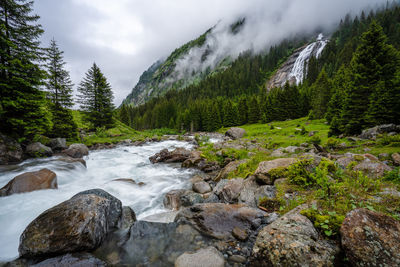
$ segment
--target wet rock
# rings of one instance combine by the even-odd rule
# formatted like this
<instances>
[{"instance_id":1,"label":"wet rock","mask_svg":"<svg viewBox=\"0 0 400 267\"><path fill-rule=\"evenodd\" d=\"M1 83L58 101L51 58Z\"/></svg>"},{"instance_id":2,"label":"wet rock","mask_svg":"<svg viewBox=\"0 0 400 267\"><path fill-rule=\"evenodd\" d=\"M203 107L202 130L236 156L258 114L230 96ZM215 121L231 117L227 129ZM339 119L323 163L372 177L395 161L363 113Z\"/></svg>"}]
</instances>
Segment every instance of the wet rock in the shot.
<instances>
[{"instance_id":1,"label":"wet rock","mask_svg":"<svg viewBox=\"0 0 400 267\"><path fill-rule=\"evenodd\" d=\"M279 168L286 168L297 161L297 159L293 158L281 158L273 160L261 162L258 167L254 174L258 182L263 184L272 185L274 181L273 177L270 177L272 173Z\"/></svg>"},{"instance_id":2,"label":"wet rock","mask_svg":"<svg viewBox=\"0 0 400 267\"><path fill-rule=\"evenodd\" d=\"M171 151L171 152L166 149L164 149L158 153L153 156L152 155L149 159L153 164L156 163L164 162L166 163L183 162L189 158L191 154L192 153L188 150L184 148L176 148L175 150Z\"/></svg>"},{"instance_id":3,"label":"wet rock","mask_svg":"<svg viewBox=\"0 0 400 267\"><path fill-rule=\"evenodd\" d=\"M300 210L306 206L300 206L281 217L276 220L262 229L258 234L252 253L250 266L335 266L334 258L339 252L339 248L333 243L319 238L318 234L311 221L304 216L300 215Z\"/></svg>"},{"instance_id":4,"label":"wet rock","mask_svg":"<svg viewBox=\"0 0 400 267\"><path fill-rule=\"evenodd\" d=\"M219 181L222 179L226 179L230 173L236 170L239 166L240 165L246 162L246 160L242 160L240 161L234 161L227 164L219 173L214 180L218 182Z\"/></svg>"},{"instance_id":5,"label":"wet rock","mask_svg":"<svg viewBox=\"0 0 400 267\"><path fill-rule=\"evenodd\" d=\"M177 222L187 222L194 226L197 230L206 235L219 239L226 239L233 238L232 231L236 226L246 231L251 231L251 229L256 228L260 225L265 213L258 209L251 208L241 204L204 203L202 204L198 204L180 211L175 220Z\"/></svg>"},{"instance_id":6,"label":"wet rock","mask_svg":"<svg viewBox=\"0 0 400 267\"><path fill-rule=\"evenodd\" d=\"M31 144L26 147L26 154L32 157L45 157L52 156L53 152L51 148L44 145L39 142L36 142Z\"/></svg>"},{"instance_id":7,"label":"wet rock","mask_svg":"<svg viewBox=\"0 0 400 267\"><path fill-rule=\"evenodd\" d=\"M400 125L390 124L387 124L383 125L375 126L375 127L364 130L362 132L359 136L359 138L366 139L376 139L376 137L380 134L388 133L393 132L399 133L400 131Z\"/></svg>"},{"instance_id":8,"label":"wet rock","mask_svg":"<svg viewBox=\"0 0 400 267\"><path fill-rule=\"evenodd\" d=\"M82 164L83 166L87 167L86 165L86 161L84 159L80 158L79 158L64 157L56 159L59 161L62 161L68 163L73 163L78 162Z\"/></svg>"},{"instance_id":9,"label":"wet rock","mask_svg":"<svg viewBox=\"0 0 400 267\"><path fill-rule=\"evenodd\" d=\"M229 137L234 140L242 138L246 133L246 131L244 129L236 127L232 127L226 131L225 136Z\"/></svg>"},{"instance_id":10,"label":"wet rock","mask_svg":"<svg viewBox=\"0 0 400 267\"><path fill-rule=\"evenodd\" d=\"M175 267L189 267L187 266L194 267L225 267L225 261L224 257L220 251L213 247L209 247L204 249L200 249L193 253L186 252L178 257L175 262Z\"/></svg>"},{"instance_id":11,"label":"wet rock","mask_svg":"<svg viewBox=\"0 0 400 267\"><path fill-rule=\"evenodd\" d=\"M122 214L121 218L120 227L121 229L125 229L130 227L137 221L135 212L129 207L128 206L124 206L123 208L122 206Z\"/></svg>"},{"instance_id":12,"label":"wet rock","mask_svg":"<svg viewBox=\"0 0 400 267\"><path fill-rule=\"evenodd\" d=\"M22 234L20 238L19 252L21 257L40 257L95 249L103 242L109 232L118 227L122 214L122 208L121 201L104 191L99 189L89 190L79 193L68 200L61 203L56 206L45 211L29 224Z\"/></svg>"},{"instance_id":13,"label":"wet rock","mask_svg":"<svg viewBox=\"0 0 400 267\"><path fill-rule=\"evenodd\" d=\"M221 190L221 191L218 195L221 200L226 203L237 203L238 201L239 196L243 188L244 180L245 179L239 178L235 178L237 179L232 179L228 180Z\"/></svg>"},{"instance_id":14,"label":"wet rock","mask_svg":"<svg viewBox=\"0 0 400 267\"><path fill-rule=\"evenodd\" d=\"M199 175L197 175L193 176L190 180L190 181L192 184L193 185L198 182L203 182L204 180L204 178L203 177Z\"/></svg>"},{"instance_id":15,"label":"wet rock","mask_svg":"<svg viewBox=\"0 0 400 267\"><path fill-rule=\"evenodd\" d=\"M388 216L365 209L357 209L348 213L340 229L342 244L344 250L352 265L355 266L400 266L400 222Z\"/></svg>"},{"instance_id":16,"label":"wet rock","mask_svg":"<svg viewBox=\"0 0 400 267\"><path fill-rule=\"evenodd\" d=\"M163 203L165 208L173 210L177 210L180 209L181 205L180 196L186 191L181 189L182 190L173 190L167 193L164 198Z\"/></svg>"},{"instance_id":17,"label":"wet rock","mask_svg":"<svg viewBox=\"0 0 400 267\"><path fill-rule=\"evenodd\" d=\"M134 179L126 178L117 178L119 179L114 179L111 181L120 182L127 183L132 185L136 185L137 184L136 181L132 180Z\"/></svg>"},{"instance_id":18,"label":"wet rock","mask_svg":"<svg viewBox=\"0 0 400 267\"><path fill-rule=\"evenodd\" d=\"M210 186L207 182L203 181L200 181L193 184L193 191L194 191L198 193L203 194L213 191L212 190Z\"/></svg>"},{"instance_id":19,"label":"wet rock","mask_svg":"<svg viewBox=\"0 0 400 267\"><path fill-rule=\"evenodd\" d=\"M105 267L108 265L107 264L99 259L88 253L75 253L73 254L68 254L53 258L48 259L34 265L30 265L33 267L63 267L61 266L70 267Z\"/></svg>"},{"instance_id":20,"label":"wet rock","mask_svg":"<svg viewBox=\"0 0 400 267\"><path fill-rule=\"evenodd\" d=\"M64 138L54 138L52 139L51 139L49 144L50 148L54 151L60 151L68 148L67 144L66 143L66 139Z\"/></svg>"},{"instance_id":21,"label":"wet rock","mask_svg":"<svg viewBox=\"0 0 400 267\"><path fill-rule=\"evenodd\" d=\"M357 171L361 171L366 175L370 177L375 178L382 177L385 173L386 171L390 171L393 169L392 168L385 164L381 162L380 162L363 161L354 167L353 170Z\"/></svg>"},{"instance_id":22,"label":"wet rock","mask_svg":"<svg viewBox=\"0 0 400 267\"><path fill-rule=\"evenodd\" d=\"M19 143L13 139L9 137L2 134L0 134L0 165L2 165L10 163L14 163L22 161L23 153L23 151Z\"/></svg>"},{"instance_id":23,"label":"wet rock","mask_svg":"<svg viewBox=\"0 0 400 267\"><path fill-rule=\"evenodd\" d=\"M394 165L399 166L400 166L400 154L398 153L393 153L391 157L394 164Z\"/></svg>"},{"instance_id":24,"label":"wet rock","mask_svg":"<svg viewBox=\"0 0 400 267\"><path fill-rule=\"evenodd\" d=\"M47 169L42 169L39 171L31 172L27 172L22 174L15 177L2 188L0 190L0 196L7 196L18 193L22 193L29 192L37 190L46 189L57 189L58 187L57 182L57 178L55 173Z\"/></svg>"},{"instance_id":25,"label":"wet rock","mask_svg":"<svg viewBox=\"0 0 400 267\"><path fill-rule=\"evenodd\" d=\"M82 144L71 144L68 149L61 151L64 153L69 156L73 158L81 158L88 155L89 153L89 151L86 145Z\"/></svg>"},{"instance_id":26,"label":"wet rock","mask_svg":"<svg viewBox=\"0 0 400 267\"><path fill-rule=\"evenodd\" d=\"M108 262L112 265L123 266L174 266L175 261L179 256L188 251L193 251L207 246L203 237L192 227L188 225L180 225L176 223L158 223L142 221L137 221L130 229L126 236L113 235L113 238L108 240L94 252L94 255Z\"/></svg>"}]
</instances>

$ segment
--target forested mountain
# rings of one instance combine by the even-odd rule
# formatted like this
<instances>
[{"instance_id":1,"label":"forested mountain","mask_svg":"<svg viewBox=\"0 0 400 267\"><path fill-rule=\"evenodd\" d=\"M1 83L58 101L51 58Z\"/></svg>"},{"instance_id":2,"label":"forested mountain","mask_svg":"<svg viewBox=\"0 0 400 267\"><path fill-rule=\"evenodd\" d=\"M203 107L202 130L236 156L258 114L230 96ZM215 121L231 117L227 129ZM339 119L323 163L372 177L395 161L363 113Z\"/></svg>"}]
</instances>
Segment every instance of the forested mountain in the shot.
<instances>
[{"instance_id":1,"label":"forested mountain","mask_svg":"<svg viewBox=\"0 0 400 267\"><path fill-rule=\"evenodd\" d=\"M342 20L336 30L330 33L330 39L318 57L313 56L306 61L307 65L304 69L305 78L301 84L287 85L282 88L268 88L267 83L291 55L298 49L318 36L305 36L283 41L265 52L256 54L250 52L244 52L224 70L186 87L181 91L171 87L165 95L154 98L143 105L136 107L123 105L121 109L126 123L137 129L168 127L183 130L204 130L211 131L219 128L261 121L266 121L292 119L308 115L312 118L327 118L330 123L333 119L332 134L346 133L353 134L375 123L388 123L398 113L397 102L388 96L398 91L396 79L398 66L397 57L400 40L400 8L396 3L368 13L363 12L355 17L348 15ZM361 72L369 65L362 65L369 60L362 55L374 55L378 58L372 60L378 64L373 68L378 74L373 77L374 81L369 88L363 104L368 111L363 111L356 116L364 118L351 129L344 125L348 118L343 110L347 110L344 106L352 106L352 99L356 98L357 93L352 94L349 88L358 88L367 81L354 79L360 75L368 75ZM380 91L393 101L390 104L393 111L391 116L382 116L379 121L371 118L373 111L378 109L370 107L370 102L383 103ZM396 88L390 92L386 89L392 85ZM391 85L384 82L386 78L391 80ZM392 74L387 73L387 69L393 69ZM381 58L393 58L392 62ZM368 47L374 51L363 51ZM351 114L351 107L346 113ZM353 82L350 86L348 78ZM376 37L376 42L370 41Z\"/></svg>"}]
</instances>

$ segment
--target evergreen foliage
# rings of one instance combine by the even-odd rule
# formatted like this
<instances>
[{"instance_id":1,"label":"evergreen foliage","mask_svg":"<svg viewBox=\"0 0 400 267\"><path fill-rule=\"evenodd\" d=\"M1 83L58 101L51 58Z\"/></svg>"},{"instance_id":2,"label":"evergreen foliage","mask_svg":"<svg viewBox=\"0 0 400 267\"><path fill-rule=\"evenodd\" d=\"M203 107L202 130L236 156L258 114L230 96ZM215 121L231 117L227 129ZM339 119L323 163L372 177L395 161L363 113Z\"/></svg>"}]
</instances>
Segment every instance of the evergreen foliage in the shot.
<instances>
[{"instance_id":1,"label":"evergreen foliage","mask_svg":"<svg viewBox=\"0 0 400 267\"><path fill-rule=\"evenodd\" d=\"M39 16L32 14L33 1L21 0L17 1L11 0L1 0L0 5L0 105L0 131L15 137L32 138L37 134L42 134L49 130L50 126L50 118L48 109L45 106L45 100L43 92L40 89L44 77L44 73L38 64L42 59L43 53L39 46L39 39L43 31L41 27L37 22Z\"/></svg>"},{"instance_id":2,"label":"evergreen foliage","mask_svg":"<svg viewBox=\"0 0 400 267\"><path fill-rule=\"evenodd\" d=\"M81 82L78 88L79 93L78 98L79 97L80 108L86 113L85 120L93 125L93 127L104 127L109 128L113 126L113 118L112 118L114 106L113 103L113 95L111 87L106 78L101 71L98 66L94 63L92 67L88 71L85 78Z\"/></svg>"}]
</instances>

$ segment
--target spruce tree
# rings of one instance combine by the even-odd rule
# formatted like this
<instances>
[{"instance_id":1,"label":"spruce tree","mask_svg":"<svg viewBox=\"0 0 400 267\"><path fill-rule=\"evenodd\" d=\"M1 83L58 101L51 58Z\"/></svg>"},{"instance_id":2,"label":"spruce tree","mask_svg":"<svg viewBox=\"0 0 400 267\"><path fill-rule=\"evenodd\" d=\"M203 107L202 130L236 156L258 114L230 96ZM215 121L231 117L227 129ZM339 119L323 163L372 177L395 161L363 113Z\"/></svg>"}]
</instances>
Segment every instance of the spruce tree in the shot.
<instances>
[{"instance_id":1,"label":"spruce tree","mask_svg":"<svg viewBox=\"0 0 400 267\"><path fill-rule=\"evenodd\" d=\"M257 123L260 119L260 109L257 98L256 96L252 96L249 102L248 120L249 123Z\"/></svg>"},{"instance_id":2,"label":"spruce tree","mask_svg":"<svg viewBox=\"0 0 400 267\"><path fill-rule=\"evenodd\" d=\"M311 104L313 112L314 117L315 119L319 119L323 118L327 110L328 104L330 100L331 96L331 88L332 86L330 81L326 73L325 68L324 70L323 68L315 82L312 86L311 89Z\"/></svg>"},{"instance_id":3,"label":"spruce tree","mask_svg":"<svg viewBox=\"0 0 400 267\"><path fill-rule=\"evenodd\" d=\"M119 117L120 121L127 125L130 125L130 118L127 106L124 104L123 104L119 112Z\"/></svg>"},{"instance_id":4,"label":"spruce tree","mask_svg":"<svg viewBox=\"0 0 400 267\"><path fill-rule=\"evenodd\" d=\"M359 134L363 128L371 125L371 118L368 118L367 113L369 108L370 98L375 90L382 90L382 83L393 80L396 72L398 61L397 55L391 46L387 44L386 37L383 32L382 28L378 25L376 21L372 21L369 30L362 35L361 42L356 51L351 62L351 81L347 89L340 120L340 129L346 134Z\"/></svg>"},{"instance_id":5,"label":"spruce tree","mask_svg":"<svg viewBox=\"0 0 400 267\"><path fill-rule=\"evenodd\" d=\"M79 99L80 107L85 113L84 119L90 123L95 127L101 127L103 126L107 128L112 127L113 125L112 113L114 108L113 101L113 95L111 87L106 78L101 71L98 66L94 63L92 67L88 71L85 78L81 82L78 88L80 94L78 95Z\"/></svg>"},{"instance_id":6,"label":"spruce tree","mask_svg":"<svg viewBox=\"0 0 400 267\"><path fill-rule=\"evenodd\" d=\"M32 15L33 5L33 1L21 0L1 0L0 5L0 103L1 108L0 121L0 131L15 137L26 137L30 139L36 134L43 134L50 128L50 118L49 113L45 106L45 102L44 93L40 90L44 77L44 71L40 69L38 64L42 59L42 50L39 46L39 39L43 31L41 27L37 22L40 16Z\"/></svg>"},{"instance_id":7,"label":"spruce tree","mask_svg":"<svg viewBox=\"0 0 400 267\"><path fill-rule=\"evenodd\" d=\"M73 85L70 78L69 73L65 68L65 63L63 59L63 52L59 49L55 40L54 39L50 41L50 46L46 51L47 65L46 63L47 77L45 86L47 91L47 97L51 103L51 108L53 124L51 135L55 137L63 137L72 138L76 136L77 126L73 119L72 112L68 109L74 105L72 91L73 93Z\"/></svg>"},{"instance_id":8,"label":"spruce tree","mask_svg":"<svg viewBox=\"0 0 400 267\"><path fill-rule=\"evenodd\" d=\"M247 98L244 96L243 96L239 99L238 108L238 116L239 114L238 123L241 125L243 125L247 123L248 121L248 113L249 109L248 107Z\"/></svg>"}]
</instances>

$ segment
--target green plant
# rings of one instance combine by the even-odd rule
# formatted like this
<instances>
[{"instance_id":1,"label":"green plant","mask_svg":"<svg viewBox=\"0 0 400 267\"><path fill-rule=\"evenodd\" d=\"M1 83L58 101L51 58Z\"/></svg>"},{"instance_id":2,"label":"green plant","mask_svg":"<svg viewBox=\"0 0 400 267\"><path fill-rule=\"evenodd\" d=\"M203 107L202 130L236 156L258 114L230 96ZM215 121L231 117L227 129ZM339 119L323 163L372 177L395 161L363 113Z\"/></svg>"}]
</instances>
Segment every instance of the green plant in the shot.
<instances>
[{"instance_id":1,"label":"green plant","mask_svg":"<svg viewBox=\"0 0 400 267\"><path fill-rule=\"evenodd\" d=\"M302 186L303 187L307 187L314 184L314 179L312 175L311 174L313 159L303 159L291 165L287 168L287 178L289 179L290 183Z\"/></svg>"},{"instance_id":2,"label":"green plant","mask_svg":"<svg viewBox=\"0 0 400 267\"><path fill-rule=\"evenodd\" d=\"M102 138L108 137L108 135L106 131L106 129L103 125L102 127L97 127L96 130L96 136Z\"/></svg>"},{"instance_id":3,"label":"green plant","mask_svg":"<svg viewBox=\"0 0 400 267\"><path fill-rule=\"evenodd\" d=\"M310 143L318 145L322 143L320 142L322 141L320 137L316 135L312 136L309 140Z\"/></svg>"},{"instance_id":4,"label":"green plant","mask_svg":"<svg viewBox=\"0 0 400 267\"><path fill-rule=\"evenodd\" d=\"M326 146L330 149L335 149L339 147L340 141L337 139L333 138L329 138L326 143Z\"/></svg>"},{"instance_id":5,"label":"green plant","mask_svg":"<svg viewBox=\"0 0 400 267\"><path fill-rule=\"evenodd\" d=\"M383 180L388 181L390 181L396 183L400 183L400 167L397 167L391 171L387 172L383 178Z\"/></svg>"},{"instance_id":6,"label":"green plant","mask_svg":"<svg viewBox=\"0 0 400 267\"><path fill-rule=\"evenodd\" d=\"M306 209L299 212L304 216L305 216L313 222L314 226L322 232L326 237L331 238L338 236L341 226L345 218L346 217L342 215L338 215L335 211L324 211L318 210L317 206L313 205L311 209Z\"/></svg>"}]
</instances>

